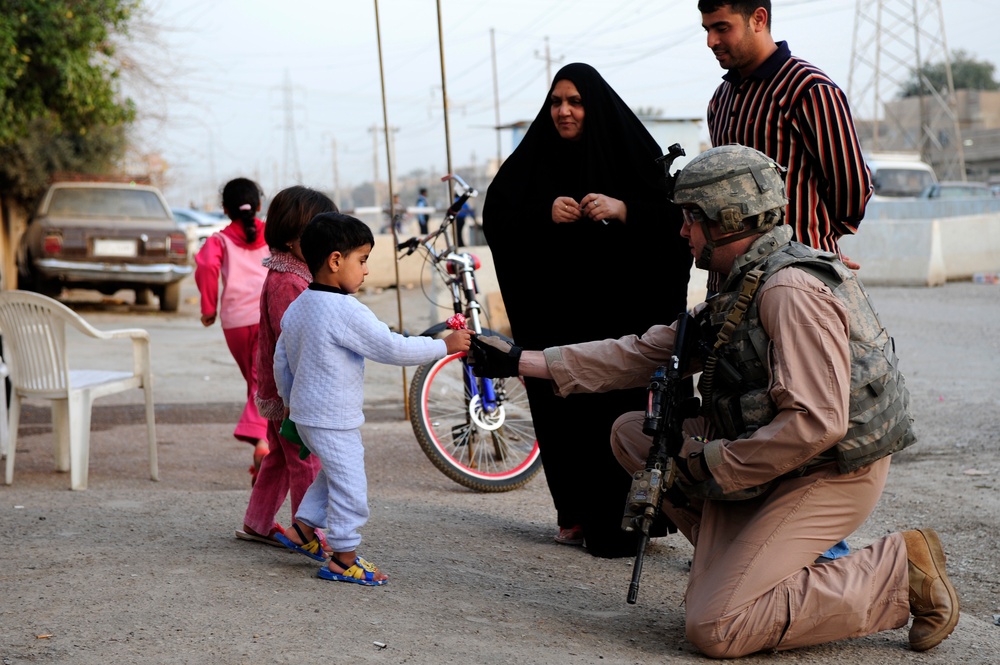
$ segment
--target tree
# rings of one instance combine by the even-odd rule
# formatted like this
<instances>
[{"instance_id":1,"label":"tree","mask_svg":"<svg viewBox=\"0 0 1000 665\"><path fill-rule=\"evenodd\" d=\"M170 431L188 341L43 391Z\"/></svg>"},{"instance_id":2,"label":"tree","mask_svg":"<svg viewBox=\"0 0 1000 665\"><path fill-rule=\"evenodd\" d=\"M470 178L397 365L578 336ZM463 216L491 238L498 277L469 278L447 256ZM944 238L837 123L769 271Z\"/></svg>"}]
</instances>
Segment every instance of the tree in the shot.
<instances>
[{"instance_id":1,"label":"tree","mask_svg":"<svg viewBox=\"0 0 1000 665\"><path fill-rule=\"evenodd\" d=\"M126 35L130 21L142 0L3 0L0 15L0 215L3 223L0 234L3 265L0 270L9 285L12 265L11 251L20 219L44 190L52 173L60 171L100 172L108 169L123 155L126 129L135 117L135 104L120 94L115 39Z\"/></svg>"},{"instance_id":2,"label":"tree","mask_svg":"<svg viewBox=\"0 0 1000 665\"><path fill-rule=\"evenodd\" d=\"M996 66L988 61L975 59L965 50L955 50L951 57L951 69L954 89L995 90L1000 89L1000 83L994 77ZM947 90L947 74L944 62L927 64L918 70L913 70L908 81L903 86L899 96L904 98L929 93L923 83L922 78L926 78L933 89L938 91Z\"/></svg>"}]
</instances>

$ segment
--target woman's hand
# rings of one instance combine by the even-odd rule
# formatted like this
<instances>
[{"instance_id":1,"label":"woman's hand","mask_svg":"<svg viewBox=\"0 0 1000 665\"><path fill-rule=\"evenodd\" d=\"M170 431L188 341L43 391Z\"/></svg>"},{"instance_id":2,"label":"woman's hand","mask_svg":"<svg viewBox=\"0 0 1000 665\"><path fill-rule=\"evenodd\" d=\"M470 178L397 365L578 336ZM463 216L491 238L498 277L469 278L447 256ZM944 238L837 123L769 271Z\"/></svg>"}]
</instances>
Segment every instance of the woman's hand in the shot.
<instances>
[{"instance_id":1,"label":"woman's hand","mask_svg":"<svg viewBox=\"0 0 1000 665\"><path fill-rule=\"evenodd\" d=\"M596 193L592 193L585 196L580 203L580 208L585 216L595 221L616 220L623 223L626 221L627 209L623 201L604 195Z\"/></svg>"},{"instance_id":2,"label":"woman's hand","mask_svg":"<svg viewBox=\"0 0 1000 665\"><path fill-rule=\"evenodd\" d=\"M556 223L565 223L578 221L582 218L580 205L571 197L557 197L554 201L552 207L552 220Z\"/></svg>"}]
</instances>

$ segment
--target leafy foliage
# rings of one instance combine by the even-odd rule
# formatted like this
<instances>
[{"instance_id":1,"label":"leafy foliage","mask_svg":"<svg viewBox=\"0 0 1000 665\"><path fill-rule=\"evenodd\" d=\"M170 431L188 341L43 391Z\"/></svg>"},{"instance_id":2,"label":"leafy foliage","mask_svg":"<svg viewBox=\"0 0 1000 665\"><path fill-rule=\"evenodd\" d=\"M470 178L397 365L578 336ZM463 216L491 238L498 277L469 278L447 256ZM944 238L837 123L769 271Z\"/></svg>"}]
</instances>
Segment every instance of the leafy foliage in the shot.
<instances>
[{"instance_id":1,"label":"leafy foliage","mask_svg":"<svg viewBox=\"0 0 1000 665\"><path fill-rule=\"evenodd\" d=\"M108 168L123 153L125 129L135 116L134 103L120 96L114 36L127 34L128 22L142 0L4 0L0 20L0 197L10 197L21 202L31 201L45 188L49 175L56 171L98 171Z\"/></svg>"},{"instance_id":2,"label":"leafy foliage","mask_svg":"<svg viewBox=\"0 0 1000 665\"><path fill-rule=\"evenodd\" d=\"M1000 83L994 78L996 66L988 61L975 59L965 50L955 50L951 57L951 67L954 89L995 90L1000 89ZM928 64L918 70L912 70L910 78L904 85L900 93L901 98L928 94L928 90L922 85L922 77L926 77L933 89L938 91L947 90L947 74L944 62Z\"/></svg>"}]
</instances>

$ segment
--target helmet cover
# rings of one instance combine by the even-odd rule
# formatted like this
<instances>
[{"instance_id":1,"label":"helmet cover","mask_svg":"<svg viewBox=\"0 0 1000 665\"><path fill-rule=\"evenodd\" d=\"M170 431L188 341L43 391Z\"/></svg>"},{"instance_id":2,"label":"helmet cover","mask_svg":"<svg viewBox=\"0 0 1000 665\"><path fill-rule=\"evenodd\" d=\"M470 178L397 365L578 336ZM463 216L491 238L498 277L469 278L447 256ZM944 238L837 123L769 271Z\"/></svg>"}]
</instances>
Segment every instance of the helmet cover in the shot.
<instances>
[{"instance_id":1,"label":"helmet cover","mask_svg":"<svg viewBox=\"0 0 1000 665\"><path fill-rule=\"evenodd\" d=\"M709 219L719 222L724 233L734 233L745 229L744 219L751 217L759 218L760 214L774 209L783 210L789 200L785 197L784 169L762 152L742 145L730 144L709 149L696 157L678 172L672 202L681 206L698 206Z\"/></svg>"}]
</instances>

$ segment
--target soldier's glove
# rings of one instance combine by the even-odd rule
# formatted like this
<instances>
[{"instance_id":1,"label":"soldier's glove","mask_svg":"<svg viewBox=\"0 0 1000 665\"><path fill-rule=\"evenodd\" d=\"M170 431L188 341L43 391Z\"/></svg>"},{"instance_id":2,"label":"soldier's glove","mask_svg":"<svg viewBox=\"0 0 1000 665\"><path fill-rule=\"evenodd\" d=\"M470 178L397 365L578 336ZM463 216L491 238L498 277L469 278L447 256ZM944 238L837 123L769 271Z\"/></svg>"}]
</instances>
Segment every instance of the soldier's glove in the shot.
<instances>
[{"instance_id":1,"label":"soldier's glove","mask_svg":"<svg viewBox=\"0 0 1000 665\"><path fill-rule=\"evenodd\" d=\"M712 477L703 453L704 448L708 442L707 438L699 436L693 437L688 436L685 440L679 455L675 459L677 468L688 483L694 485L708 480Z\"/></svg>"},{"instance_id":2,"label":"soldier's glove","mask_svg":"<svg viewBox=\"0 0 1000 665\"><path fill-rule=\"evenodd\" d=\"M469 364L477 376L487 378L501 378L519 376L518 364L522 351L521 347L513 345L495 336L488 336L474 335L471 340L471 352Z\"/></svg>"}]
</instances>

